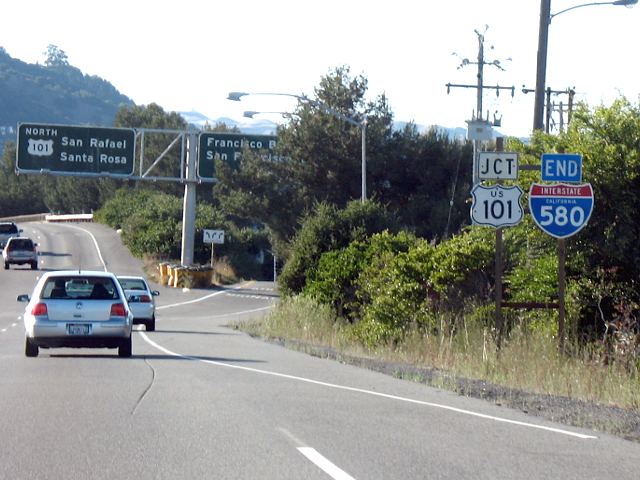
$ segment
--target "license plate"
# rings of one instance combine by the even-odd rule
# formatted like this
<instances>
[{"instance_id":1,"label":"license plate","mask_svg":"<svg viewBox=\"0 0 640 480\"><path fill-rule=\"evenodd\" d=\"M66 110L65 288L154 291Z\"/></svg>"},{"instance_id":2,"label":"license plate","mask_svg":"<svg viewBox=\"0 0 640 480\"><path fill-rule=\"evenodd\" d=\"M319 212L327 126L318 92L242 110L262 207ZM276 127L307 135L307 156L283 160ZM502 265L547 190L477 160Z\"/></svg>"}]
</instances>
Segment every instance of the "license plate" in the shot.
<instances>
[{"instance_id":1,"label":"license plate","mask_svg":"<svg viewBox=\"0 0 640 480\"><path fill-rule=\"evenodd\" d=\"M91 331L90 325L86 324L67 324L67 331L69 335L83 336L90 335Z\"/></svg>"}]
</instances>

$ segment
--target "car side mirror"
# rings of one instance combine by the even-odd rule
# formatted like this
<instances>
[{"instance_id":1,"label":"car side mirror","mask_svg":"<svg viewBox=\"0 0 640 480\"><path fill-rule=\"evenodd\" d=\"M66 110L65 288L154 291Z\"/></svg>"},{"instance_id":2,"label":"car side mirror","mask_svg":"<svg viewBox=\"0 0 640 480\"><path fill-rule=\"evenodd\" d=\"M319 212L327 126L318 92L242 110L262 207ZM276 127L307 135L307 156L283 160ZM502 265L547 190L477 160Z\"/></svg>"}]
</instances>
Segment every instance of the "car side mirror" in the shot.
<instances>
[{"instance_id":1,"label":"car side mirror","mask_svg":"<svg viewBox=\"0 0 640 480\"><path fill-rule=\"evenodd\" d=\"M153 296L159 296L160 294L160 292L156 290L157 291L153 291L151 292Z\"/></svg>"},{"instance_id":2,"label":"car side mirror","mask_svg":"<svg viewBox=\"0 0 640 480\"><path fill-rule=\"evenodd\" d=\"M20 302L29 302L30 300L30 298L28 294L22 294L17 296L17 301Z\"/></svg>"}]
</instances>

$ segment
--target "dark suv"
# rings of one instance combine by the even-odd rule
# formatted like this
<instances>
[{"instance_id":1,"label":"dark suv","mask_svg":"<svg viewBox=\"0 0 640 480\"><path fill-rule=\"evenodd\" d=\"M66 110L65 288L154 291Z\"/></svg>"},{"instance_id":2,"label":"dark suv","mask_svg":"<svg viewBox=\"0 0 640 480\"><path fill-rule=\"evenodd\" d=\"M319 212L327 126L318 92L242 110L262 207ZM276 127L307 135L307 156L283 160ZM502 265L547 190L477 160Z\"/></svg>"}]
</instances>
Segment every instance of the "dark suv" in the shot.
<instances>
[{"instance_id":1,"label":"dark suv","mask_svg":"<svg viewBox=\"0 0 640 480\"><path fill-rule=\"evenodd\" d=\"M12 222L0 222L0 248L3 248L9 238L19 236L22 230L18 228L16 224Z\"/></svg>"},{"instance_id":2,"label":"dark suv","mask_svg":"<svg viewBox=\"0 0 640 480\"><path fill-rule=\"evenodd\" d=\"M33 242L30 238L24 237L11 237L7 242L2 252L4 263L4 268L9 269L11 264L16 264L20 265L25 264L29 264L33 270L38 269L38 256L36 248L37 244Z\"/></svg>"}]
</instances>

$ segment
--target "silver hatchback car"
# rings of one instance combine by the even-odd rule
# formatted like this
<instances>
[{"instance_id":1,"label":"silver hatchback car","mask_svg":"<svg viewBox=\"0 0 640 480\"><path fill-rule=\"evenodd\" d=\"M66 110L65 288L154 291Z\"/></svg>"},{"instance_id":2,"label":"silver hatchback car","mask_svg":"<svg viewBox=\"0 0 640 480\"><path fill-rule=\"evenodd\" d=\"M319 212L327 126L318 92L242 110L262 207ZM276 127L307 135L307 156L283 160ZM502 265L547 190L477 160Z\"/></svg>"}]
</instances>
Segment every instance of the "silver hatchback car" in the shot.
<instances>
[{"instance_id":1,"label":"silver hatchback car","mask_svg":"<svg viewBox=\"0 0 640 480\"><path fill-rule=\"evenodd\" d=\"M132 353L132 333L133 315L128 305L124 291L113 273L99 271L51 271L44 274L38 281L31 295L24 294L17 297L18 302L27 302L23 317L26 332L25 345L25 354L28 358L37 356L40 348L54 348L61 347L118 348L119 357L130 357Z\"/></svg>"}]
</instances>

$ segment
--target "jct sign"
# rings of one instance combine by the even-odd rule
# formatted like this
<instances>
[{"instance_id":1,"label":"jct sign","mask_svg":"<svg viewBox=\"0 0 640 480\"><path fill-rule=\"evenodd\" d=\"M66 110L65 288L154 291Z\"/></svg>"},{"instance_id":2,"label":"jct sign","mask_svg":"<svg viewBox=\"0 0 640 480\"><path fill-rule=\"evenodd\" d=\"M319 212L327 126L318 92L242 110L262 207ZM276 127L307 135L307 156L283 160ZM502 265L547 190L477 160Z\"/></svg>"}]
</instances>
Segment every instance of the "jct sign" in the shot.
<instances>
[{"instance_id":1,"label":"jct sign","mask_svg":"<svg viewBox=\"0 0 640 480\"><path fill-rule=\"evenodd\" d=\"M478 155L478 163L477 170L479 180L491 180L508 179L515 180L518 176L518 153L498 152L480 152Z\"/></svg>"},{"instance_id":2,"label":"jct sign","mask_svg":"<svg viewBox=\"0 0 640 480\"><path fill-rule=\"evenodd\" d=\"M117 176L129 176L133 174L135 153L135 131L132 129L33 124L19 124L16 169L20 172L46 172L82 176L110 175Z\"/></svg>"},{"instance_id":3,"label":"jct sign","mask_svg":"<svg viewBox=\"0 0 640 480\"><path fill-rule=\"evenodd\" d=\"M547 185L533 183L530 189L529 196L529 207L534 221L543 231L556 238L565 238L573 235L582 229L588 221L593 210L594 202L593 190L591 184L572 185L568 184L559 184Z\"/></svg>"}]
</instances>

